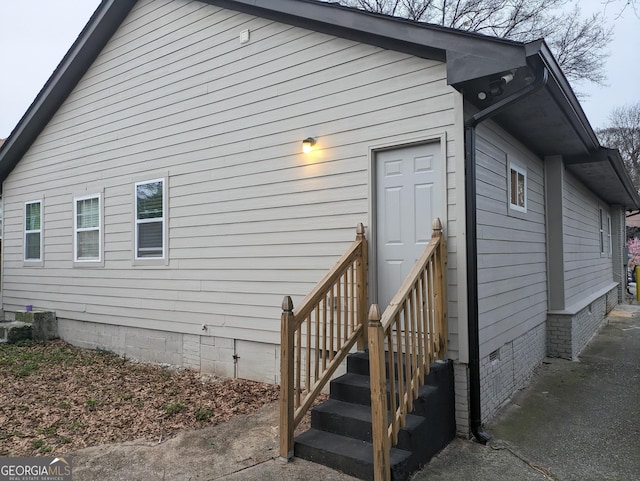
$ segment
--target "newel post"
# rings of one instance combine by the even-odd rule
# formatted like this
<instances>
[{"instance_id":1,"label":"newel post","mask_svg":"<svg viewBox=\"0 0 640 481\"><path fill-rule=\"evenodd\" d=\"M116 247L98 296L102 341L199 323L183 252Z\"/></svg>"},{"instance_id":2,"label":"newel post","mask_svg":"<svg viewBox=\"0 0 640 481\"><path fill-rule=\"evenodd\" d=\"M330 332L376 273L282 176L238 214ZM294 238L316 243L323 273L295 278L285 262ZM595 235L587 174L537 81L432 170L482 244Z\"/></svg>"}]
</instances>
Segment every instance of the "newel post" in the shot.
<instances>
[{"instance_id":1,"label":"newel post","mask_svg":"<svg viewBox=\"0 0 640 481\"><path fill-rule=\"evenodd\" d=\"M280 365L281 377L280 402L280 449L279 453L281 461L288 461L293 458L294 416L294 344L295 318L293 312L293 303L290 296L285 296L282 304L281 327L281 340Z\"/></svg>"},{"instance_id":2,"label":"newel post","mask_svg":"<svg viewBox=\"0 0 640 481\"><path fill-rule=\"evenodd\" d=\"M390 481L390 442L388 434L387 403L384 339L384 330L381 324L378 304L372 304L369 313L368 332L369 352L371 399L372 431L373 456L374 464L374 481Z\"/></svg>"},{"instance_id":3,"label":"newel post","mask_svg":"<svg viewBox=\"0 0 640 481\"><path fill-rule=\"evenodd\" d=\"M368 289L368 243L365 234L365 228L363 224L359 223L356 230L356 241L360 241L360 254L357 263L357 303L358 321L361 327L362 333L357 342L357 349L361 351L365 350L368 344L367 323Z\"/></svg>"},{"instance_id":4,"label":"newel post","mask_svg":"<svg viewBox=\"0 0 640 481\"><path fill-rule=\"evenodd\" d=\"M446 283L446 264L447 256L446 241L443 236L441 219L435 218L432 224L432 238L439 238L439 244L436 251L436 262L435 303L435 308L436 320L438 324L437 347L438 352L437 357L442 360L447 352L448 335L447 312Z\"/></svg>"}]
</instances>

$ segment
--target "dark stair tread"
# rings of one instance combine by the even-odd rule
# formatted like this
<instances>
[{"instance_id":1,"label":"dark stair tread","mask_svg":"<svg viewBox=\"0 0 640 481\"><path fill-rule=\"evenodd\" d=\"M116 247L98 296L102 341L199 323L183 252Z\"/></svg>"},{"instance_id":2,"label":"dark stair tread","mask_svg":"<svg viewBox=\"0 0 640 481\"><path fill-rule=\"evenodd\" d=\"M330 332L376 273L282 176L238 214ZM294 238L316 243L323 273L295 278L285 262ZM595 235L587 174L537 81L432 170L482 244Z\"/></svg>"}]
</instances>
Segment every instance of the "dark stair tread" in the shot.
<instances>
[{"instance_id":1,"label":"dark stair tread","mask_svg":"<svg viewBox=\"0 0 640 481\"><path fill-rule=\"evenodd\" d=\"M370 377L365 375L352 373L347 373L331 381L330 394L330 398L346 402L364 405L370 405ZM438 391L437 387L425 384L419 388L418 397L426 398ZM387 392L389 392L389 380L387 380ZM396 393L398 388L396 383Z\"/></svg>"},{"instance_id":2,"label":"dark stair tread","mask_svg":"<svg viewBox=\"0 0 640 481\"><path fill-rule=\"evenodd\" d=\"M358 351L347 356L347 372L369 376L369 353L366 351ZM436 381L431 379L434 375L438 375L439 371L447 369L448 363L447 361L435 360L430 365L430 372L424 377L428 380L427 384ZM387 376L389 375L388 364L388 353L385 351L385 363ZM394 355L394 363L397 364L397 355Z\"/></svg>"},{"instance_id":3,"label":"dark stair tread","mask_svg":"<svg viewBox=\"0 0 640 481\"><path fill-rule=\"evenodd\" d=\"M359 440L318 430L312 428L295 438L295 456L310 461L320 463L362 479L370 479L373 471L373 447L372 443ZM390 462L392 471L397 470L400 476L392 476L396 479L406 479L405 473L408 473L406 467L410 460L412 452L395 448L390 449Z\"/></svg>"},{"instance_id":4,"label":"dark stair tread","mask_svg":"<svg viewBox=\"0 0 640 481\"><path fill-rule=\"evenodd\" d=\"M351 373L348 372L332 380L332 382L338 382L348 384L355 386L362 387L369 389L370 387L370 376L366 375Z\"/></svg>"},{"instance_id":5,"label":"dark stair tread","mask_svg":"<svg viewBox=\"0 0 640 481\"><path fill-rule=\"evenodd\" d=\"M347 373L331 381L330 399L311 410L311 429L295 438L294 450L295 456L325 465L362 479L373 479L373 447L371 441L371 411L370 378L368 374L368 353L358 352L348 356ZM425 377L425 384L419 388L418 398L414 402L414 411L407 415L405 426L400 429L397 446L391 449L392 480L407 480L410 473L428 460L451 441L455 435L453 384L453 365L449 362L431 364L431 373ZM387 394L390 384L387 378Z\"/></svg>"},{"instance_id":6,"label":"dark stair tread","mask_svg":"<svg viewBox=\"0 0 640 481\"><path fill-rule=\"evenodd\" d=\"M313 408L315 412L331 414L354 419L366 422L371 422L371 407L368 405L357 404L333 399L329 399ZM412 414L407 414L405 427L408 429L424 421L424 417Z\"/></svg>"}]
</instances>

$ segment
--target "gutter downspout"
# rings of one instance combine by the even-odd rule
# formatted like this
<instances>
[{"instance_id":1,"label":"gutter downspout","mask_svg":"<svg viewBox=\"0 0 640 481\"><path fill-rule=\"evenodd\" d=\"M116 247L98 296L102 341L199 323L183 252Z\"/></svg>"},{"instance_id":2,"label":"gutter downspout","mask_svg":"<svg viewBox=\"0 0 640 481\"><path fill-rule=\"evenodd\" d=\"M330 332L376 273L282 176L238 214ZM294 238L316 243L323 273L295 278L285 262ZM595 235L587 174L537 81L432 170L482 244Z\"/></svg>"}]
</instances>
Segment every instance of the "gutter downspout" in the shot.
<instances>
[{"instance_id":1,"label":"gutter downspout","mask_svg":"<svg viewBox=\"0 0 640 481\"><path fill-rule=\"evenodd\" d=\"M511 106L519 100L535 93L547 84L548 76L548 69L544 66L542 73L536 76L536 80L531 84L510 95L475 114L465 122L465 188L466 192L465 209L466 216L467 284L468 322L470 386L470 425L472 433L476 440L482 444L486 444L491 437L483 428L481 418L480 359L479 336L478 293L477 258L476 191L476 129L477 125Z\"/></svg>"}]
</instances>

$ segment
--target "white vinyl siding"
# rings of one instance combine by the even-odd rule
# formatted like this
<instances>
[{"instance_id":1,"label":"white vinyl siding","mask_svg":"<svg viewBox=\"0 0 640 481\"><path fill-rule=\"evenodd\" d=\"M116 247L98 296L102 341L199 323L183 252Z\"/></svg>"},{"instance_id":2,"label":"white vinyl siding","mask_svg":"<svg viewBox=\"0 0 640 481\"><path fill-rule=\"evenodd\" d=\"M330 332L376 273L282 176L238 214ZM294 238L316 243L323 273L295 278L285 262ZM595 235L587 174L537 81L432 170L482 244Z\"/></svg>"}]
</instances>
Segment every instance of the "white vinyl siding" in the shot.
<instances>
[{"instance_id":1,"label":"white vinyl siding","mask_svg":"<svg viewBox=\"0 0 640 481\"><path fill-rule=\"evenodd\" d=\"M613 269L611 260L607 255L610 243L606 225L609 214L608 208L572 175L566 170L564 185L564 226L565 306L569 309L573 305L592 294L610 285L613 281Z\"/></svg>"},{"instance_id":2,"label":"white vinyl siding","mask_svg":"<svg viewBox=\"0 0 640 481\"><path fill-rule=\"evenodd\" d=\"M42 201L30 201L25 203L24 210L24 262L41 262L42 260L42 210Z\"/></svg>"},{"instance_id":3,"label":"white vinyl siding","mask_svg":"<svg viewBox=\"0 0 640 481\"><path fill-rule=\"evenodd\" d=\"M100 262L102 246L101 196L97 194L98 195L86 196L74 199L74 260L77 262Z\"/></svg>"},{"instance_id":4,"label":"white vinyl siding","mask_svg":"<svg viewBox=\"0 0 640 481\"><path fill-rule=\"evenodd\" d=\"M282 295L292 295L296 307L354 240L356 225L370 220L370 149L443 137L446 141L449 211L446 232L449 244L450 353L455 357L458 344L456 254L462 228L455 214L457 152L462 152L463 128L455 109L461 95L447 84L444 64L250 16L201 2L141 0L5 182L5 311L31 303L55 310L58 317L197 334L207 325L209 335L279 344ZM165 265L159 268L146 258L135 262L135 182L157 179L165 170ZM72 216L70 210L74 193L103 191L104 269L71 270ZM22 203L42 191L47 195L47 268L35 274L21 269L19 243ZM310 136L318 139L312 155L301 154L301 140ZM251 42L241 46L237 35L250 28Z\"/></svg>"},{"instance_id":5,"label":"white vinyl siding","mask_svg":"<svg viewBox=\"0 0 640 481\"><path fill-rule=\"evenodd\" d=\"M478 236L478 294L481 358L487 355L546 321L547 299L546 237L544 195L544 173L542 161L506 133L490 122L481 125L477 130L477 214ZM510 195L510 167L515 165L527 175L527 212L512 215L510 201L504 202Z\"/></svg>"},{"instance_id":6,"label":"white vinyl siding","mask_svg":"<svg viewBox=\"0 0 640 481\"><path fill-rule=\"evenodd\" d=\"M163 259L165 255L165 197L165 182L163 178L150 181L135 183L135 259L159 258Z\"/></svg>"}]
</instances>

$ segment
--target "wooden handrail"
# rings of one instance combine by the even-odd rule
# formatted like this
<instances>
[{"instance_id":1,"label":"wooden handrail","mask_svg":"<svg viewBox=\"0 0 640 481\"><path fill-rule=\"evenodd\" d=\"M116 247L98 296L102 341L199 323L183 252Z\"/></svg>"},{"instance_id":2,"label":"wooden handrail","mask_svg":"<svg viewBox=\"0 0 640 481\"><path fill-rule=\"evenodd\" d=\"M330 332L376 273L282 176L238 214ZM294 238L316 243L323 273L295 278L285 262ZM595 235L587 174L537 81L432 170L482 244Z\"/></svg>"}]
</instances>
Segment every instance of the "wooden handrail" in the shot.
<instances>
[{"instance_id":1,"label":"wooden handrail","mask_svg":"<svg viewBox=\"0 0 640 481\"><path fill-rule=\"evenodd\" d=\"M293 458L293 437L295 428L356 343L359 350L367 346L367 316L366 307L368 303L367 285L368 247L363 224L359 224L356 231L356 239L347 251L306 297L299 308L295 310L290 296L285 296L282 307L281 326L280 456L282 460Z\"/></svg>"},{"instance_id":2,"label":"wooden handrail","mask_svg":"<svg viewBox=\"0 0 640 481\"><path fill-rule=\"evenodd\" d=\"M433 359L444 359L447 347L446 294L445 266L446 262L446 248L440 220L434 219L432 239L381 317L377 305L372 305L369 314L368 332L369 346L372 421L372 431L374 451L374 481L390 481L390 447L398 443L398 431L405 425L407 414L413 410L413 402L418 396L420 388L424 383ZM387 406L387 382L385 368L385 348L389 370L389 406ZM390 422L386 411L391 413Z\"/></svg>"}]
</instances>

